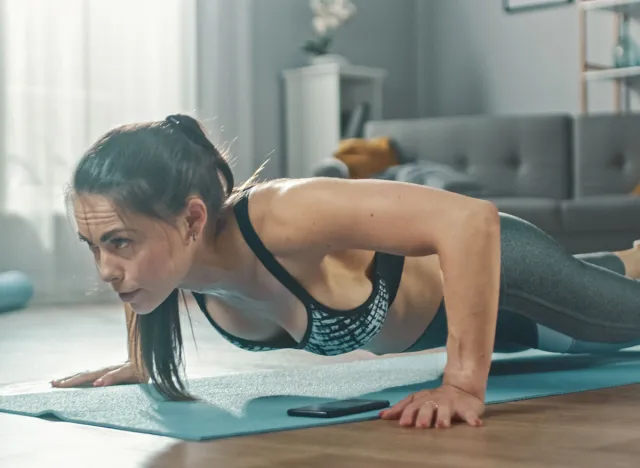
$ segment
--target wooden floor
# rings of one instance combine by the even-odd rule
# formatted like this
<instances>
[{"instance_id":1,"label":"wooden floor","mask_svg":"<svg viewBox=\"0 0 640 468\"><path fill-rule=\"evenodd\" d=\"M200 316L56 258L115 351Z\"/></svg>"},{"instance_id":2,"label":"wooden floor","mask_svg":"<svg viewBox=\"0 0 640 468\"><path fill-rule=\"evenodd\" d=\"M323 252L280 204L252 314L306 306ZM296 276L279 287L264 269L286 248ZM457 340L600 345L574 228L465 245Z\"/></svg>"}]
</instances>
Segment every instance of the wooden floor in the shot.
<instances>
[{"instance_id":1,"label":"wooden floor","mask_svg":"<svg viewBox=\"0 0 640 468\"><path fill-rule=\"evenodd\" d=\"M483 429L459 425L447 430L421 430L400 428L395 423L381 420L196 443L155 436L49 421L0 413L0 468L103 466L119 468L134 467L329 467L491 467L640 467L640 385L608 390L489 406ZM124 358L124 320L119 307L95 306L64 309L33 309L0 315L0 394L30 391L46 387L48 380L81 370L115 363ZM190 330L186 330L188 374L193 377L350 359L375 359L367 353L355 353L339 358L325 358L287 351L272 353L245 353L226 344L206 324L200 314L191 307L198 349L194 348Z\"/></svg>"}]
</instances>

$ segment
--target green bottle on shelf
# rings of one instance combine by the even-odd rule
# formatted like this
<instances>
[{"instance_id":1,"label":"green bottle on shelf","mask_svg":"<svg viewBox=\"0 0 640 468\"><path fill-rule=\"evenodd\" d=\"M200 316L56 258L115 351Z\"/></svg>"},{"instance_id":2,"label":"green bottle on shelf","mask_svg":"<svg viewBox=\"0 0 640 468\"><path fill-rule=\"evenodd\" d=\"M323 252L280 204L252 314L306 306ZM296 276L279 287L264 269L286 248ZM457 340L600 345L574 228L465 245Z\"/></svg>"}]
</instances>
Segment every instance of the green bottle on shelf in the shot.
<instances>
[{"instance_id":1,"label":"green bottle on shelf","mask_svg":"<svg viewBox=\"0 0 640 468\"><path fill-rule=\"evenodd\" d=\"M614 66L618 68L635 66L640 65L640 51L638 46L629 33L629 27L628 22L624 22L621 29L617 42L614 48Z\"/></svg>"}]
</instances>

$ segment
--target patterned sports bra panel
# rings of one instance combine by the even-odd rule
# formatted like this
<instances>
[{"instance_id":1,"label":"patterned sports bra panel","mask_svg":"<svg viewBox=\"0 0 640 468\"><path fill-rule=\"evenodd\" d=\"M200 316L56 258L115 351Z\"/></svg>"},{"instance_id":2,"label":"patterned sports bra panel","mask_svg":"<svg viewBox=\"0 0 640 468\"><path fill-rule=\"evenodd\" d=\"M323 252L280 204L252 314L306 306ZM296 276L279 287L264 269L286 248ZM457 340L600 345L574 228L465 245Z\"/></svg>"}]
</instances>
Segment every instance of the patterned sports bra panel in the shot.
<instances>
[{"instance_id":1,"label":"patterned sports bra panel","mask_svg":"<svg viewBox=\"0 0 640 468\"><path fill-rule=\"evenodd\" d=\"M194 293L195 299L209 321L224 338L237 347L250 351L268 351L284 349L301 349L318 355L331 356L347 353L362 348L378 334L384 323L389 309L394 300L400 284L405 257L378 252L374 253L373 268L373 287L370 295L362 304L355 308L347 310L333 309L315 300L304 288L277 260L263 244L250 221L248 208L249 191L245 191L234 208L239 227L245 240L259 260L272 275L303 303L307 313L308 321L307 328L302 339L299 343L287 333L268 341L258 342L239 338L227 332L218 325L207 312L205 296L199 293Z\"/></svg>"}]
</instances>

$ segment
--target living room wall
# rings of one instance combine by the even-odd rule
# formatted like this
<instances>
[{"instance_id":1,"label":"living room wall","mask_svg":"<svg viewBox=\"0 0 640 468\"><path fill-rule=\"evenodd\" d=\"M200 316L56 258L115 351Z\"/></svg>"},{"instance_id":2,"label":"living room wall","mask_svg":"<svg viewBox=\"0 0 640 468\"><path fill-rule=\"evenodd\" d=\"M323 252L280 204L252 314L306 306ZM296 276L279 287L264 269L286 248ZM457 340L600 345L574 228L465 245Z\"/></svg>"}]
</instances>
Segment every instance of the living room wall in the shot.
<instances>
[{"instance_id":1,"label":"living room wall","mask_svg":"<svg viewBox=\"0 0 640 468\"><path fill-rule=\"evenodd\" d=\"M253 105L254 151L258 164L269 156L270 162L263 173L267 177L278 177L283 173L285 132L284 126L282 70L306 65L307 59L299 47L312 35L311 24L312 15L308 0L253 0L252 5ZM420 0L353 0L358 10L351 23L340 31L333 50L345 56L354 64L384 68L389 74L385 85L384 108L386 118L417 116L420 111L419 103L416 98L418 86L418 63L417 16Z\"/></svg>"},{"instance_id":2,"label":"living room wall","mask_svg":"<svg viewBox=\"0 0 640 468\"><path fill-rule=\"evenodd\" d=\"M300 47L312 34L311 24L312 14L308 0L198 0L199 86L199 110L220 143L234 140L232 151L235 161L234 170L240 179L244 179L268 157L269 161L262 174L266 179L283 176L285 159L284 96L282 73L286 69L305 66L309 61ZM354 64L382 68L388 71L384 92L384 117L389 118L418 117L430 113L429 94L432 90L430 65L433 42L427 38L432 32L433 17L430 13L435 2L423 0L353 0L358 10L352 21L340 31L333 50L346 57Z\"/></svg>"},{"instance_id":3,"label":"living room wall","mask_svg":"<svg viewBox=\"0 0 640 468\"><path fill-rule=\"evenodd\" d=\"M514 14L504 12L501 0L354 0L358 11L352 23L340 31L334 50L357 64L385 68L389 74L385 83L384 118L392 118L480 114L509 114L562 112L577 113L580 108L578 12L576 4ZM282 70L306 65L308 59L299 47L312 33L310 23L312 16L308 0L199 0L200 92L204 117L221 116L215 125L226 127L226 140L235 139L236 172L242 180L269 157L270 161L263 174L267 179L284 175L285 138ZM607 13L589 13L589 59L610 64L614 40L612 15ZM590 109L595 112L612 110L613 86L609 83L590 84ZM211 51L220 37L228 38L216 54ZM213 79L222 65L230 70ZM211 24L216 24L223 30L221 35Z\"/></svg>"},{"instance_id":4,"label":"living room wall","mask_svg":"<svg viewBox=\"0 0 640 468\"><path fill-rule=\"evenodd\" d=\"M579 16L576 4L512 14L505 13L501 0L449 0L432 2L433 10L428 13L430 18L435 18L432 35L423 39L429 42L418 44L421 51L434 46L432 68L432 87L429 91L430 103L429 115L440 115L566 112L573 113L580 110L579 61ZM589 59L610 65L614 41L613 14L602 12L593 12L588 15ZM590 84L590 109L596 112L613 110L613 86L609 83Z\"/></svg>"}]
</instances>

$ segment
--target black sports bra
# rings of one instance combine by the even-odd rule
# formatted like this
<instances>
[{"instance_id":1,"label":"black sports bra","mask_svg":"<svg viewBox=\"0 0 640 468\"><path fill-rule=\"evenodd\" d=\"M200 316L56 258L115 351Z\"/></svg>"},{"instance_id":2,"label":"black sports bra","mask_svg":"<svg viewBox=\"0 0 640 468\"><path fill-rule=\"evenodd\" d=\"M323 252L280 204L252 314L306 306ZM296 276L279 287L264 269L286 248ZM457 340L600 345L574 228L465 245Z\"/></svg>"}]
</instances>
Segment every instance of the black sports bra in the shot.
<instances>
[{"instance_id":1,"label":"black sports bra","mask_svg":"<svg viewBox=\"0 0 640 468\"><path fill-rule=\"evenodd\" d=\"M248 245L267 270L304 304L308 317L308 326L300 344L287 334L272 340L261 342L252 341L233 336L218 325L207 312L205 295L201 293L193 293L199 306L209 321L223 337L236 346L249 351L266 351L284 349L301 349L315 354L329 356L347 353L363 347L378 334L383 325L390 307L394 300L399 287L404 264L404 257L378 252L374 254L374 282L372 292L365 302L355 308L348 310L333 309L315 300L300 284L275 258L266 248L258 236L250 221L248 207L249 191L245 191L235 206L234 210L240 230Z\"/></svg>"}]
</instances>

